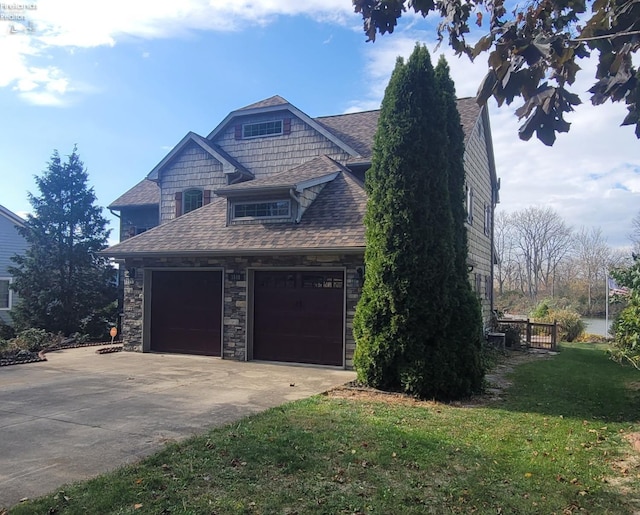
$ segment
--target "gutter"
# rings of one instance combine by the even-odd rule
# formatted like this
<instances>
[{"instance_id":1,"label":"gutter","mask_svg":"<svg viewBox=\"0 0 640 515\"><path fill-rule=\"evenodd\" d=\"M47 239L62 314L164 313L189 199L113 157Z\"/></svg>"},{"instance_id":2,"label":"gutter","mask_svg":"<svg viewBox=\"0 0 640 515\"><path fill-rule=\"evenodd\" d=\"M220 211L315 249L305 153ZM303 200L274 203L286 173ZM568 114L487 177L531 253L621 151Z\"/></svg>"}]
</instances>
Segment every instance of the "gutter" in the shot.
<instances>
[{"instance_id":1,"label":"gutter","mask_svg":"<svg viewBox=\"0 0 640 515\"><path fill-rule=\"evenodd\" d=\"M120 258L147 258L188 257L221 257L226 256L231 257L265 255L294 255L307 254L316 255L339 254L363 254L365 250L364 246L325 248L304 248L304 247L284 249L262 249L258 248L246 249L206 250L183 250L167 251L145 252L109 252L109 248L97 253L107 257Z\"/></svg>"},{"instance_id":2,"label":"gutter","mask_svg":"<svg viewBox=\"0 0 640 515\"><path fill-rule=\"evenodd\" d=\"M297 224L299 224L301 220L302 215L302 211L301 204L299 197L299 192L295 189L294 188L290 188L289 193L290 196L293 201L297 203L298 206L297 213L296 217L294 221Z\"/></svg>"}]
</instances>

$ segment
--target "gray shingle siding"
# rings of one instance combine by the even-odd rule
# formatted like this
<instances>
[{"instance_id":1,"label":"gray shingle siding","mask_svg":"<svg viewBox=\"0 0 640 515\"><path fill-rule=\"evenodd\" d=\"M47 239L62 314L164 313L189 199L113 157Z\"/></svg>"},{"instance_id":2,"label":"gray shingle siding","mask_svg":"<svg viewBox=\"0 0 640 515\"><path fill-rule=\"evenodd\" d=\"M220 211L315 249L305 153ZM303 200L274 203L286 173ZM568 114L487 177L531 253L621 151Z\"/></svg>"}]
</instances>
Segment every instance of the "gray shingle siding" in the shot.
<instances>
[{"instance_id":1,"label":"gray shingle siding","mask_svg":"<svg viewBox=\"0 0 640 515\"><path fill-rule=\"evenodd\" d=\"M486 205L491 205L492 199L492 189L488 153L482 120L480 117L466 143L465 152L466 185L473 189L474 198L473 203L473 221L471 225L467 224L468 236L469 263L473 265L473 269L470 273L470 281L476 291L476 274L481 274L480 287L477 293L481 301L484 322L487 324L491 315L490 300L491 291L486 291L486 277L491 278L492 260L492 249L491 234L485 234L484 223L485 214L484 209Z\"/></svg>"},{"instance_id":2,"label":"gray shingle siding","mask_svg":"<svg viewBox=\"0 0 640 515\"><path fill-rule=\"evenodd\" d=\"M27 247L26 240L19 234L15 224L10 220L0 214L0 279L8 279L11 277L7 268L16 264L10 260L14 255L24 253ZM8 310L0 309L0 319L7 324L11 322ZM13 291L12 298L12 304L15 305L19 297Z\"/></svg>"},{"instance_id":3,"label":"gray shingle siding","mask_svg":"<svg viewBox=\"0 0 640 515\"><path fill-rule=\"evenodd\" d=\"M172 163L163 170L160 180L161 193L160 224L175 218L176 208L175 194L190 188L199 188L205 190L213 190L227 184L227 177L223 170L222 163L215 159L195 143L190 143Z\"/></svg>"},{"instance_id":4,"label":"gray shingle siding","mask_svg":"<svg viewBox=\"0 0 640 515\"><path fill-rule=\"evenodd\" d=\"M339 161L346 161L349 155L332 142L317 132L308 125L287 111L272 113L244 118L229 126L217 136L214 142L235 158L258 178L288 170L305 162L311 158L325 154ZM268 136L249 139L235 139L235 125L240 124L260 122L284 118L291 118L291 133L277 136Z\"/></svg>"}]
</instances>

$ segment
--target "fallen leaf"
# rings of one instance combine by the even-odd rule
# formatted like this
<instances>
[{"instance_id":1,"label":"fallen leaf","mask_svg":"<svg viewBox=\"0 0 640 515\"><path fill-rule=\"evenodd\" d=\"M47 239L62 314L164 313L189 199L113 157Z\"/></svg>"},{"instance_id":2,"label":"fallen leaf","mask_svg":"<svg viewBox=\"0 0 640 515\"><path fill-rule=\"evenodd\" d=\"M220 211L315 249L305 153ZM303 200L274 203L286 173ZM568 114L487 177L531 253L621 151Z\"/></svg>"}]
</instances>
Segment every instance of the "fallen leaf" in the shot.
<instances>
[{"instance_id":1,"label":"fallen leaf","mask_svg":"<svg viewBox=\"0 0 640 515\"><path fill-rule=\"evenodd\" d=\"M134 509L137 510L143 507L143 504L139 503L135 503L137 504L134 504Z\"/></svg>"},{"instance_id":2,"label":"fallen leaf","mask_svg":"<svg viewBox=\"0 0 640 515\"><path fill-rule=\"evenodd\" d=\"M528 472L527 471L524 475L524 477L528 478L532 477L532 473Z\"/></svg>"}]
</instances>

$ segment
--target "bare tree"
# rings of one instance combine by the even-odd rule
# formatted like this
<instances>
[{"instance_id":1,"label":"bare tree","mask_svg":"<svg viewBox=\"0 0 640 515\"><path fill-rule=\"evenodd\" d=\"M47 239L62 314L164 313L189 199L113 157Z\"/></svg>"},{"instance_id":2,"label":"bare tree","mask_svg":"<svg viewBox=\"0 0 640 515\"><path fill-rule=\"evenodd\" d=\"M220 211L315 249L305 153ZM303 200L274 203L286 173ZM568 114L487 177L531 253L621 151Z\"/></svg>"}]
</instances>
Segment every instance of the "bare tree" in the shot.
<instances>
[{"instance_id":1,"label":"bare tree","mask_svg":"<svg viewBox=\"0 0 640 515\"><path fill-rule=\"evenodd\" d=\"M495 277L497 282L498 290L498 295L503 295L506 290L517 289L517 280L519 269L517 250L515 246L514 229L511 219L511 215L502 211L496 214L494 225L494 244L498 260Z\"/></svg>"},{"instance_id":2,"label":"bare tree","mask_svg":"<svg viewBox=\"0 0 640 515\"><path fill-rule=\"evenodd\" d=\"M630 238L634 248L634 252L640 253L640 210L634 218L632 222L632 232Z\"/></svg>"},{"instance_id":3,"label":"bare tree","mask_svg":"<svg viewBox=\"0 0 640 515\"><path fill-rule=\"evenodd\" d=\"M520 262L522 269L523 293L527 294L532 301L537 301L540 290L544 290L549 295L554 296L556 272L558 265L567 255L571 247L571 228L567 226L557 212L549 208L532 207L516 212L512 216L515 235L515 245L520 256Z\"/></svg>"},{"instance_id":4,"label":"bare tree","mask_svg":"<svg viewBox=\"0 0 640 515\"><path fill-rule=\"evenodd\" d=\"M573 244L574 242L575 263L579 276L584 282L587 292L587 298L586 313L590 315L593 314L594 302L594 294L597 292L604 296L606 272L607 267L611 259L612 254L611 250L603 236L600 228L591 228L590 230L583 227L574 235Z\"/></svg>"}]
</instances>

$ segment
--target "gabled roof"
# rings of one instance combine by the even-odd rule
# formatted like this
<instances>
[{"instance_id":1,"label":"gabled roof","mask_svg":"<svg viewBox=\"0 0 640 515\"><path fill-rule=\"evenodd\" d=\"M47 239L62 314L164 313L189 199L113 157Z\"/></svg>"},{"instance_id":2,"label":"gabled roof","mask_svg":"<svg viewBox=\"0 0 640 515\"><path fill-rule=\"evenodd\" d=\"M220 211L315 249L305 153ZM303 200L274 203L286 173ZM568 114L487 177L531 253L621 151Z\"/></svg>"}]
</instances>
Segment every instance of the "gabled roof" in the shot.
<instances>
[{"instance_id":1,"label":"gabled roof","mask_svg":"<svg viewBox=\"0 0 640 515\"><path fill-rule=\"evenodd\" d=\"M8 209L1 205L0 206L0 215L6 218L15 225L20 227L24 227L25 220L19 216Z\"/></svg>"},{"instance_id":2,"label":"gabled roof","mask_svg":"<svg viewBox=\"0 0 640 515\"><path fill-rule=\"evenodd\" d=\"M220 162L223 166L224 173L231 173L240 172L246 175L253 175L239 163L220 148L193 132L189 132L165 157L161 162L157 164L151 172L147 175L147 179L154 181L158 180L162 169L170 163L173 159L177 158L186 146L193 142L199 146L212 157Z\"/></svg>"},{"instance_id":3,"label":"gabled roof","mask_svg":"<svg viewBox=\"0 0 640 515\"><path fill-rule=\"evenodd\" d=\"M366 206L366 194L361 183L348 172L341 172L334 180L325 186L307 210L300 223L273 223L242 225L227 225L227 200L219 198L209 204L124 241L102 252L106 255L117 258L134 255L138 257L171 256L285 254L306 251L310 253L337 252L346 253L362 253L365 247L363 218Z\"/></svg>"},{"instance_id":4,"label":"gabled roof","mask_svg":"<svg viewBox=\"0 0 640 515\"><path fill-rule=\"evenodd\" d=\"M245 110L249 110L258 109L266 107L271 107L279 105L284 105L289 104L287 100L282 97L278 95L274 95L274 96L238 109L238 111Z\"/></svg>"},{"instance_id":5,"label":"gabled roof","mask_svg":"<svg viewBox=\"0 0 640 515\"><path fill-rule=\"evenodd\" d=\"M124 208L149 206L158 205L160 201L160 189L157 183L147 179L144 179L137 184L110 204L107 208L118 210Z\"/></svg>"},{"instance_id":6,"label":"gabled roof","mask_svg":"<svg viewBox=\"0 0 640 515\"><path fill-rule=\"evenodd\" d=\"M481 115L482 107L477 104L475 98L471 97L466 97L457 99L457 109L459 113L465 137L465 144L473 132L473 131Z\"/></svg>"},{"instance_id":7,"label":"gabled roof","mask_svg":"<svg viewBox=\"0 0 640 515\"><path fill-rule=\"evenodd\" d=\"M227 171L238 171L246 177L254 176L236 160L209 139L214 136L236 117L251 114L285 109L300 117L335 142L339 142L353 152L347 164L361 163L366 165L371 159L373 142L380 112L379 110L360 112L331 116L325 116L311 119L280 96L276 95L269 98L233 111L225 119L206 139L191 132L155 167L148 177L154 179L156 172L169 162L190 142L194 142L215 158L227 165ZM465 136L465 143L469 139L478 123L488 124L487 112L477 104L474 98L468 97L456 100ZM159 204L159 192L149 186L144 181L127 192L108 207L115 208L137 205ZM495 164L492 164L492 177L496 180ZM491 136L487 126L485 132L488 138ZM489 152L492 153L492 147L488 141Z\"/></svg>"},{"instance_id":8,"label":"gabled roof","mask_svg":"<svg viewBox=\"0 0 640 515\"><path fill-rule=\"evenodd\" d=\"M314 119L320 124L353 147L364 158L370 159L372 152L372 146L377 127L380 111L378 110L346 114L321 117Z\"/></svg>"},{"instance_id":9,"label":"gabled roof","mask_svg":"<svg viewBox=\"0 0 640 515\"><path fill-rule=\"evenodd\" d=\"M213 192L217 195L225 197L235 196L279 190L287 191L293 189L300 192L307 188L320 184L332 181L341 171L345 171L344 167L327 156L320 156L289 170L262 178L220 188Z\"/></svg>"},{"instance_id":10,"label":"gabled roof","mask_svg":"<svg viewBox=\"0 0 640 515\"><path fill-rule=\"evenodd\" d=\"M257 114L261 114L286 110L320 133L350 155L354 157L359 156L358 152L347 143L339 138L329 130L312 118L291 104L281 97L276 95L276 96L231 112L207 137L208 140L213 141L217 135L236 119Z\"/></svg>"}]
</instances>

